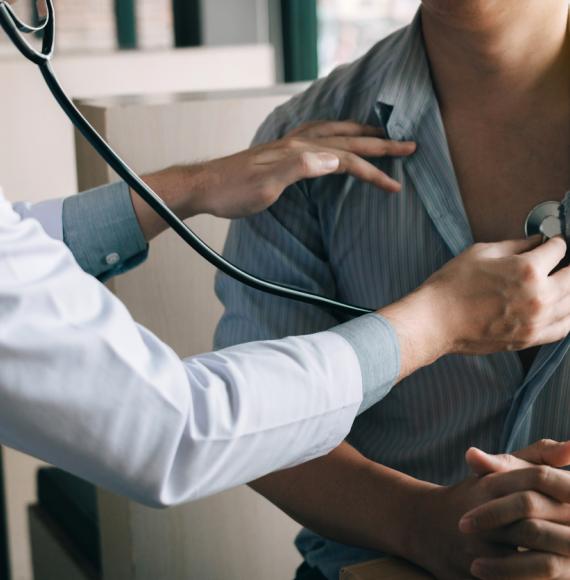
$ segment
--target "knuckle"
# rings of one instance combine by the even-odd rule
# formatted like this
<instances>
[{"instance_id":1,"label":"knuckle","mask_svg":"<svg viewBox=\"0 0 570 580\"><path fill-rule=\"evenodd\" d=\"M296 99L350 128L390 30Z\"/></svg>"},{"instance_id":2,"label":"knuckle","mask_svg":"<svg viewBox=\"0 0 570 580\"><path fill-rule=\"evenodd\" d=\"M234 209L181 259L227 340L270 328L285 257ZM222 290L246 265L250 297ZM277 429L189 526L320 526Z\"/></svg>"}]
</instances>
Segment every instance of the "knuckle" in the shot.
<instances>
[{"instance_id":1,"label":"knuckle","mask_svg":"<svg viewBox=\"0 0 570 580\"><path fill-rule=\"evenodd\" d=\"M563 571L561 561L558 557L551 555L544 557L542 566L543 578L554 579L559 578Z\"/></svg>"},{"instance_id":2,"label":"knuckle","mask_svg":"<svg viewBox=\"0 0 570 580\"><path fill-rule=\"evenodd\" d=\"M488 249L489 245L489 244L488 244L480 242L474 244L469 248L468 252L478 255L483 253Z\"/></svg>"},{"instance_id":3,"label":"knuckle","mask_svg":"<svg viewBox=\"0 0 570 580\"><path fill-rule=\"evenodd\" d=\"M519 495L519 510L521 516L527 518L531 518L536 511L536 500L535 496L533 492L524 492Z\"/></svg>"},{"instance_id":4,"label":"knuckle","mask_svg":"<svg viewBox=\"0 0 570 580\"><path fill-rule=\"evenodd\" d=\"M527 311L531 318L537 318L541 316L544 312L546 306L545 302L543 298L537 295L533 295L528 299L527 306Z\"/></svg>"},{"instance_id":5,"label":"knuckle","mask_svg":"<svg viewBox=\"0 0 570 580\"><path fill-rule=\"evenodd\" d=\"M552 468L546 465L540 465L533 469L534 473L534 478L536 486L543 486L548 483L551 477Z\"/></svg>"},{"instance_id":6,"label":"knuckle","mask_svg":"<svg viewBox=\"0 0 570 580\"><path fill-rule=\"evenodd\" d=\"M260 187L259 193L259 198L261 202L266 203L273 200L275 196L275 192L277 188L273 183L267 182Z\"/></svg>"},{"instance_id":7,"label":"knuckle","mask_svg":"<svg viewBox=\"0 0 570 580\"><path fill-rule=\"evenodd\" d=\"M540 521L535 519L530 519L523 522L521 526L522 528L522 533L523 541L527 542L531 545L535 545L540 541L544 534L544 529Z\"/></svg>"},{"instance_id":8,"label":"knuckle","mask_svg":"<svg viewBox=\"0 0 570 580\"><path fill-rule=\"evenodd\" d=\"M550 449L553 445L557 445L557 442L552 439L543 438L536 442L536 446L539 451L544 451Z\"/></svg>"},{"instance_id":9,"label":"knuckle","mask_svg":"<svg viewBox=\"0 0 570 580\"><path fill-rule=\"evenodd\" d=\"M519 276L522 283L526 285L537 283L540 279L540 275L537 267L533 263L528 260L522 258L518 261L519 263Z\"/></svg>"},{"instance_id":10,"label":"knuckle","mask_svg":"<svg viewBox=\"0 0 570 580\"><path fill-rule=\"evenodd\" d=\"M516 346L519 348L526 348L532 346L537 343L540 333L540 326L533 322L526 322L519 327L515 341Z\"/></svg>"},{"instance_id":11,"label":"knuckle","mask_svg":"<svg viewBox=\"0 0 570 580\"><path fill-rule=\"evenodd\" d=\"M302 148L304 143L301 139L296 136L293 136L285 140L285 144L287 149L292 150L297 150Z\"/></svg>"},{"instance_id":12,"label":"knuckle","mask_svg":"<svg viewBox=\"0 0 570 580\"><path fill-rule=\"evenodd\" d=\"M309 174L313 168L313 156L308 152L304 151L299 153L297 160L298 166L300 171L305 175Z\"/></svg>"}]
</instances>

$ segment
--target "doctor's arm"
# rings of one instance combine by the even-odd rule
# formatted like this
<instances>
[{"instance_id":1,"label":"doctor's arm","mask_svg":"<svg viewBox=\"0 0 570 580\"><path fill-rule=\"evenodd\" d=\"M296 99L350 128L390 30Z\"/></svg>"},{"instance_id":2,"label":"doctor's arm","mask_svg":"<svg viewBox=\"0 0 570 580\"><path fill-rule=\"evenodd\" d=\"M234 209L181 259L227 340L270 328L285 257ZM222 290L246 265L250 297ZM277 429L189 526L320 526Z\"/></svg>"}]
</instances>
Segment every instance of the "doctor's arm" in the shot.
<instances>
[{"instance_id":1,"label":"doctor's arm","mask_svg":"<svg viewBox=\"0 0 570 580\"><path fill-rule=\"evenodd\" d=\"M288 186L297 181L332 173L347 173L391 191L398 191L400 185L363 158L390 155L410 155L415 149L414 144L386 141L379 129L350 122L316 122L291 131L285 137L227 157L192 165L173 167L142 177L180 218L185 219L201 213L208 213L219 217L236 218L259 212L274 203ZM31 217L38 220L51 237L65 240L82 269L104 281L136 267L146 259L150 241L167 228L166 223L134 192L123 181L99 187L61 200L52 200L35 205L17 204L16 209L23 218Z\"/></svg>"},{"instance_id":2,"label":"doctor's arm","mask_svg":"<svg viewBox=\"0 0 570 580\"><path fill-rule=\"evenodd\" d=\"M102 285L79 268L64 245L49 238L34 219L21 220L4 201L0 205L0 442L38 457L107 488L152 505L169 505L201 497L249 481L263 474L322 455L338 445L347 432L362 401L361 371L357 353L341 333L329 332L272 342L250 344L181 361L171 350L148 331L134 323L123 305Z\"/></svg>"}]
</instances>

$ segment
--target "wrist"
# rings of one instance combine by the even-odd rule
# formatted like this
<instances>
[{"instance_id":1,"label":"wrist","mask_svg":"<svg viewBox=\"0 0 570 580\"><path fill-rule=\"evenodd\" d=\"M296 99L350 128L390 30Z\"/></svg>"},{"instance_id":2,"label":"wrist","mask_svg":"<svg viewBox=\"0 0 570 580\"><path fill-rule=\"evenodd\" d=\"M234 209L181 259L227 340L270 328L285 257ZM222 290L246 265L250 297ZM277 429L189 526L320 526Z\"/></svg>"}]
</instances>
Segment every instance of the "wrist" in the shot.
<instances>
[{"instance_id":1,"label":"wrist","mask_svg":"<svg viewBox=\"0 0 570 580\"><path fill-rule=\"evenodd\" d=\"M382 497L389 497L389 503L378 502L377 508L378 512L373 519L373 527L375 536L373 540L373 548L379 551L408 560L416 562L419 556L418 545L426 538L422 536L421 522L428 499L438 486L386 468L373 462L369 468L372 472L372 480L377 479L378 489L382 489Z\"/></svg>"},{"instance_id":2,"label":"wrist","mask_svg":"<svg viewBox=\"0 0 570 580\"><path fill-rule=\"evenodd\" d=\"M204 164L183 166L174 166L159 172L145 176L144 180L159 196L175 214L183 220L204 212L208 188L208 174Z\"/></svg>"},{"instance_id":3,"label":"wrist","mask_svg":"<svg viewBox=\"0 0 570 580\"><path fill-rule=\"evenodd\" d=\"M386 318L391 324L399 339L401 356L401 371L400 380L411 374L418 369L433 363L441 357L453 351L452 342L446 329L445 319L445 312L440 305L440 296L436 289L426 285L421 287L417 290L403 299L380 310L379 314Z\"/></svg>"},{"instance_id":4,"label":"wrist","mask_svg":"<svg viewBox=\"0 0 570 580\"><path fill-rule=\"evenodd\" d=\"M442 516L442 512L438 511L441 500L445 503L446 487L421 481L421 485L417 487L414 494L409 499L408 512L413 513L412 517L406 520L407 527L405 541L405 551L399 556L425 569L429 569L435 555L432 542L438 521Z\"/></svg>"}]
</instances>

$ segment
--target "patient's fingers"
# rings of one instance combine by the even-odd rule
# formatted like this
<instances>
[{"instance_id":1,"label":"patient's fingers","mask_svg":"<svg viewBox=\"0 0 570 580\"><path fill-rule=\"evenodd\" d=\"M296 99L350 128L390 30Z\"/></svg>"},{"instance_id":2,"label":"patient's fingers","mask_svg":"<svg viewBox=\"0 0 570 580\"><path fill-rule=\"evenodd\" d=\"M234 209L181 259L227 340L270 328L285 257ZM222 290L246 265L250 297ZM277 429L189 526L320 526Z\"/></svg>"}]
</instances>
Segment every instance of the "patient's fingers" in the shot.
<instances>
[{"instance_id":1,"label":"patient's fingers","mask_svg":"<svg viewBox=\"0 0 570 580\"><path fill-rule=\"evenodd\" d=\"M564 556L570 556L570 526L539 519L528 519L503 528L486 536L492 541L514 547L522 547L529 550L547 552Z\"/></svg>"},{"instance_id":2,"label":"patient's fingers","mask_svg":"<svg viewBox=\"0 0 570 580\"><path fill-rule=\"evenodd\" d=\"M508 496L493 500L473 510L464 516L460 522L460 530L465 533L479 533L499 529L522 520L533 519L538 519L565 524L570 521L570 506L563 504L544 495L533 491L515 493Z\"/></svg>"},{"instance_id":3,"label":"patient's fingers","mask_svg":"<svg viewBox=\"0 0 570 580\"><path fill-rule=\"evenodd\" d=\"M569 562L567 558L551 554L536 552L528 552L515 554L502 558L489 558L474 560L471 570L474 577L484 580L551 580L568 578L567 573Z\"/></svg>"},{"instance_id":4,"label":"patient's fingers","mask_svg":"<svg viewBox=\"0 0 570 580\"><path fill-rule=\"evenodd\" d=\"M517 471L489 476L489 491L496 497L497 497L520 491L534 490L547 495L561 502L567 503L570 502L570 472L546 466L539 466Z\"/></svg>"}]
</instances>

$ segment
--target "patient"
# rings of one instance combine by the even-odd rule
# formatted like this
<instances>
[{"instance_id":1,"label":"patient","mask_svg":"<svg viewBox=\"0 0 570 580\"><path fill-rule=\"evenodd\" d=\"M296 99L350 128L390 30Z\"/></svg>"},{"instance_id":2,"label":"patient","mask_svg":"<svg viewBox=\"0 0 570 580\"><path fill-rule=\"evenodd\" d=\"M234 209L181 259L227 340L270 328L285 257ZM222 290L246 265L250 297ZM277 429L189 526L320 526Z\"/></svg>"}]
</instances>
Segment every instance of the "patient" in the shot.
<instances>
[{"instance_id":1,"label":"patient","mask_svg":"<svg viewBox=\"0 0 570 580\"><path fill-rule=\"evenodd\" d=\"M229 258L254 273L371 308L391 304L415 289L450 259L475 242L488 242L521 237L523 220L535 203L560 199L570 187L570 44L567 0L424 0L413 24L375 46L365 57L313 85L307 92L276 110L259 131L258 143L278 138L295 126L313 120L351 119L384 128L390 139L417 141L419 151L410 159L381 159L379 166L404 185L401 194L391 194L340 175L293 186L268 212L233 223L226 251ZM527 544L533 551L519 554L515 547L526 544L506 528L488 537L462 534L457 524L464 513L488 498L481 490L487 479L472 480L463 455L473 445L492 453L521 448L542 438L570 439L570 360L567 341L538 351L475 357L448 356L412 375L356 422L347 442L327 457L256 482L255 488L307 527L296 542L306 561L297 578L337 580L341 566L377 557L379 552L401 555L422 565L439 578L547 578L570 577L570 545L570 531L560 519L568 510L553 510L545 488L536 488L543 471L533 481L522 470L506 480L501 495L528 491L551 509L532 512L550 535L550 543ZM263 295L220 276L217 290L227 310L217 333L217 346L324 330L340 322L336 316L313 307ZM505 567L501 576L494 568L470 567L478 557L497 557ZM520 412L512 414L513 402L521 402Z\"/></svg>"}]
</instances>

